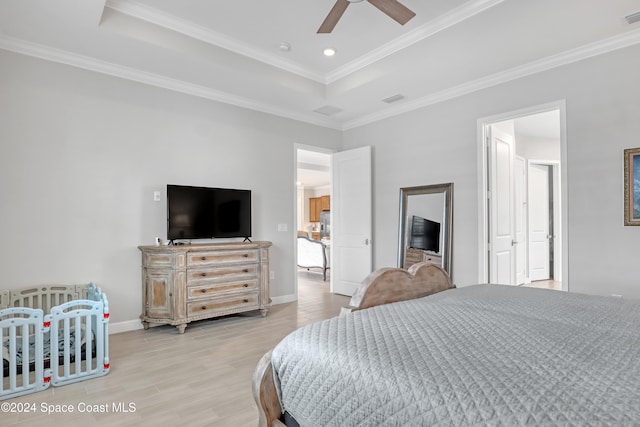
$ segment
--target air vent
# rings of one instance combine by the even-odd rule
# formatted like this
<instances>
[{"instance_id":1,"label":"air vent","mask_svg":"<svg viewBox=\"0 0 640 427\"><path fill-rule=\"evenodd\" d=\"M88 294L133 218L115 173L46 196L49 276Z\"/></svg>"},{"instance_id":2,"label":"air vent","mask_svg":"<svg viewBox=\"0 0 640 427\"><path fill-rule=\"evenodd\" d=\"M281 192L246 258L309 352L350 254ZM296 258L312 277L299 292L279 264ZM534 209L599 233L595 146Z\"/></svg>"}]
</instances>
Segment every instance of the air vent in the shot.
<instances>
[{"instance_id":1,"label":"air vent","mask_svg":"<svg viewBox=\"0 0 640 427\"><path fill-rule=\"evenodd\" d=\"M629 15L625 17L625 18L629 25L630 24L640 21L640 12L636 12L636 13Z\"/></svg>"},{"instance_id":2,"label":"air vent","mask_svg":"<svg viewBox=\"0 0 640 427\"><path fill-rule=\"evenodd\" d=\"M386 103L393 103L401 100L405 98L404 95L400 94L397 94L390 97L383 99L382 101Z\"/></svg>"},{"instance_id":3,"label":"air vent","mask_svg":"<svg viewBox=\"0 0 640 427\"><path fill-rule=\"evenodd\" d=\"M322 114L326 116L329 116L337 113L343 111L342 109L333 106L327 105L324 106L312 111L317 113Z\"/></svg>"}]
</instances>

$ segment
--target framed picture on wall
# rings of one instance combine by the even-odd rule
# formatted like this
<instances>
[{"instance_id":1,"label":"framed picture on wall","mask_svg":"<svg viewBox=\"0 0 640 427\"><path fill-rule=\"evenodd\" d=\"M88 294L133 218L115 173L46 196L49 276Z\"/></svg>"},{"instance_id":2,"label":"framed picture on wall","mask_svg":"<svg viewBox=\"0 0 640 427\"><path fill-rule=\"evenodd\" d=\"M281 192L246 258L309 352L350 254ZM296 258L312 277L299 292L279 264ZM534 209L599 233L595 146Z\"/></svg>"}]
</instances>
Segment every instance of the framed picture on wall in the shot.
<instances>
[{"instance_id":1,"label":"framed picture on wall","mask_svg":"<svg viewBox=\"0 0 640 427\"><path fill-rule=\"evenodd\" d=\"M640 148L624 149L624 226L640 226Z\"/></svg>"}]
</instances>

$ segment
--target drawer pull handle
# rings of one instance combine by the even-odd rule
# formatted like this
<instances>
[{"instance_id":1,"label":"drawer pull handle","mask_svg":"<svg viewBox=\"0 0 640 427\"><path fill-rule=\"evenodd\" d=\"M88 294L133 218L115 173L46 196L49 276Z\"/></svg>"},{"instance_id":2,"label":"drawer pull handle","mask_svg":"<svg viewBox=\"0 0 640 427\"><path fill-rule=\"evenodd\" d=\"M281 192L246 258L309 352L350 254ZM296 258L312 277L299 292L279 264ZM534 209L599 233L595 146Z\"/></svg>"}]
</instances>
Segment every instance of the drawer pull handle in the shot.
<instances>
[{"instance_id":1,"label":"drawer pull handle","mask_svg":"<svg viewBox=\"0 0 640 427\"><path fill-rule=\"evenodd\" d=\"M202 278L203 277L206 277L206 273L202 272L204 273L201 273Z\"/></svg>"},{"instance_id":2,"label":"drawer pull handle","mask_svg":"<svg viewBox=\"0 0 640 427\"><path fill-rule=\"evenodd\" d=\"M247 268L243 269L243 272L248 273L249 271L249 269L245 269Z\"/></svg>"},{"instance_id":3,"label":"drawer pull handle","mask_svg":"<svg viewBox=\"0 0 640 427\"><path fill-rule=\"evenodd\" d=\"M248 258L249 255L246 253L242 255L244 256L242 257Z\"/></svg>"},{"instance_id":4,"label":"drawer pull handle","mask_svg":"<svg viewBox=\"0 0 640 427\"><path fill-rule=\"evenodd\" d=\"M206 289L201 289L201 293L206 293Z\"/></svg>"},{"instance_id":5,"label":"drawer pull handle","mask_svg":"<svg viewBox=\"0 0 640 427\"><path fill-rule=\"evenodd\" d=\"M201 258L202 261L205 261L206 259L205 255L204 257L203 255Z\"/></svg>"},{"instance_id":6,"label":"drawer pull handle","mask_svg":"<svg viewBox=\"0 0 640 427\"><path fill-rule=\"evenodd\" d=\"M208 308L206 306L202 306L201 308L202 310L206 310Z\"/></svg>"},{"instance_id":7,"label":"drawer pull handle","mask_svg":"<svg viewBox=\"0 0 640 427\"><path fill-rule=\"evenodd\" d=\"M246 289L249 285L245 283L245 284L243 285Z\"/></svg>"},{"instance_id":8,"label":"drawer pull handle","mask_svg":"<svg viewBox=\"0 0 640 427\"><path fill-rule=\"evenodd\" d=\"M243 299L243 303L247 303L250 301L247 299Z\"/></svg>"}]
</instances>

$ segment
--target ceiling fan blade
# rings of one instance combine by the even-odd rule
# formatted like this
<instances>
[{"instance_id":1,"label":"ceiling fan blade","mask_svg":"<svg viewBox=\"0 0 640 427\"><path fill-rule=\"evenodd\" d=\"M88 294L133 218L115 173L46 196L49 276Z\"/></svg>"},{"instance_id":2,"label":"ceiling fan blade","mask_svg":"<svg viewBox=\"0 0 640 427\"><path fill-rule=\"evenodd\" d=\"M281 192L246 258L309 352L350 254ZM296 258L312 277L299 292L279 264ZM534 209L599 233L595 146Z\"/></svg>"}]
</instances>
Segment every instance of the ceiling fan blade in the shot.
<instances>
[{"instance_id":1,"label":"ceiling fan blade","mask_svg":"<svg viewBox=\"0 0 640 427\"><path fill-rule=\"evenodd\" d=\"M416 15L415 13L397 1L395 0L368 0L370 3L387 15L402 25L406 24L410 20Z\"/></svg>"},{"instance_id":2,"label":"ceiling fan blade","mask_svg":"<svg viewBox=\"0 0 640 427\"><path fill-rule=\"evenodd\" d=\"M329 33L332 31L350 3L346 0L337 0L333 7L325 19L317 32L318 33Z\"/></svg>"}]
</instances>

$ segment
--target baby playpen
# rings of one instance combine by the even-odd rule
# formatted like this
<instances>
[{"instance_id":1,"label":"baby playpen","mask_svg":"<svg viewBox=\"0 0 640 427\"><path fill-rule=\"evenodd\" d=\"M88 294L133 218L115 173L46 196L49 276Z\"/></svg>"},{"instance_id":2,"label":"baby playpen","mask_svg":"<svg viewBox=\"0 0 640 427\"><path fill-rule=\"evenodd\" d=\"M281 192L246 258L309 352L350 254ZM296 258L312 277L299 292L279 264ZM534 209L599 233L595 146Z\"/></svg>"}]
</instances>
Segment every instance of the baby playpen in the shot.
<instances>
[{"instance_id":1,"label":"baby playpen","mask_svg":"<svg viewBox=\"0 0 640 427\"><path fill-rule=\"evenodd\" d=\"M108 339L109 310L107 296L93 284L83 285L50 285L18 290L0 291L0 340L2 344L3 372L0 388L0 400L11 398L46 389L51 385L59 386L104 375L109 372Z\"/></svg>"}]
</instances>

